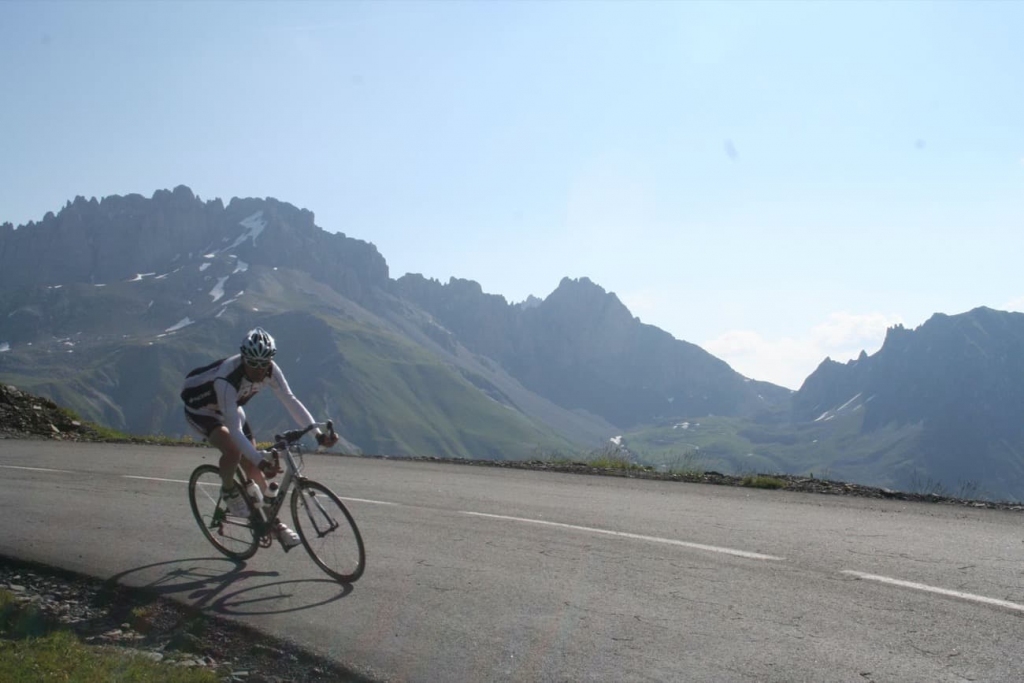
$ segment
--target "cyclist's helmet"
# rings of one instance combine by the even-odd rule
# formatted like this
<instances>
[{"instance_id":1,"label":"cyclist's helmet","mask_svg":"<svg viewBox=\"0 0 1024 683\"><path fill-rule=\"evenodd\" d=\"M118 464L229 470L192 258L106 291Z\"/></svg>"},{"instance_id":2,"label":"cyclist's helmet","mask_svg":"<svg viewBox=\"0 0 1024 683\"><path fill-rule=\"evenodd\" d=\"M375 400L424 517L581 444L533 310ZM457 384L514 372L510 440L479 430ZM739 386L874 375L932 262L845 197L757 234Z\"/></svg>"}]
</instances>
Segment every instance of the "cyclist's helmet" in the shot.
<instances>
[{"instance_id":1,"label":"cyclist's helmet","mask_svg":"<svg viewBox=\"0 0 1024 683\"><path fill-rule=\"evenodd\" d=\"M248 332L240 348L240 350L243 360L250 361L261 364L268 364L273 358L276 353L276 348L274 340L266 331L261 328L255 328Z\"/></svg>"}]
</instances>

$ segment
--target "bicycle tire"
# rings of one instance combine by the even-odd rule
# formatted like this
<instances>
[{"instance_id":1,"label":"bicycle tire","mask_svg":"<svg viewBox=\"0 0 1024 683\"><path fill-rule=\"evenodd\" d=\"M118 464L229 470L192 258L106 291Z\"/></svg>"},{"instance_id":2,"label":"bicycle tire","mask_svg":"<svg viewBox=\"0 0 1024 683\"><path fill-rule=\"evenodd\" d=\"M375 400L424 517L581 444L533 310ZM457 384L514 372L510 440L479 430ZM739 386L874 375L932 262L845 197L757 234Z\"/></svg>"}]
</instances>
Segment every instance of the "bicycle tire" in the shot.
<instances>
[{"instance_id":1,"label":"bicycle tire","mask_svg":"<svg viewBox=\"0 0 1024 683\"><path fill-rule=\"evenodd\" d=\"M352 583L361 577L365 569L366 560L364 543L355 521L345 506L333 491L316 481L304 480L297 483L291 495L290 504L295 528L308 554L323 571L341 583ZM339 555L327 556L329 550L341 551Z\"/></svg>"},{"instance_id":2,"label":"bicycle tire","mask_svg":"<svg viewBox=\"0 0 1024 683\"><path fill-rule=\"evenodd\" d=\"M251 558L258 551L259 539L250 523L224 523L226 517L220 498L222 482L219 469L216 465L206 464L196 468L189 479L188 490L190 505L196 521L207 540L220 552L231 559L244 560Z\"/></svg>"}]
</instances>

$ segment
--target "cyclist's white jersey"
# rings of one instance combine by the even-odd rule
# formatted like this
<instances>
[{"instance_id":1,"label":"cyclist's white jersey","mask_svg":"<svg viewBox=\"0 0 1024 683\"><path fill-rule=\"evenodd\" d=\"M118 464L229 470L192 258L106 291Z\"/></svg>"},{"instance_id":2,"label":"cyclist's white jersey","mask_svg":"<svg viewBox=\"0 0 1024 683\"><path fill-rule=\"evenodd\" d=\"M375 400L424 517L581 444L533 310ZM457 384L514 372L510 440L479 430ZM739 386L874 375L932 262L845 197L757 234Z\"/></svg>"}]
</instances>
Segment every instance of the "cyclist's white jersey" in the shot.
<instances>
[{"instance_id":1,"label":"cyclist's white jersey","mask_svg":"<svg viewBox=\"0 0 1024 683\"><path fill-rule=\"evenodd\" d=\"M193 370L187 376L180 395L185 404L187 412L199 416L216 419L227 427L233 440L245 456L255 463L263 458L243 432L245 414L242 407L265 386L269 386L297 423L301 429L314 423L314 419L302 403L294 396L280 368L273 361L266 377L261 382L251 382L245 375L241 355L237 354Z\"/></svg>"}]
</instances>

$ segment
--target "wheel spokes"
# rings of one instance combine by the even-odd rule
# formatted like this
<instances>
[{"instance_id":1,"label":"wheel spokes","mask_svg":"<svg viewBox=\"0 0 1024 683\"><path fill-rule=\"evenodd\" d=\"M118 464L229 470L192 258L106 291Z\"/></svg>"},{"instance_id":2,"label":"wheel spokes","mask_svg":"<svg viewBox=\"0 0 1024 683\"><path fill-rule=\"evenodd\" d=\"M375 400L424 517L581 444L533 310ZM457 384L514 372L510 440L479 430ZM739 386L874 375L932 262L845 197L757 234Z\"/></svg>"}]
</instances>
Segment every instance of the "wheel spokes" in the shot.
<instances>
[{"instance_id":1,"label":"wheel spokes","mask_svg":"<svg viewBox=\"0 0 1024 683\"><path fill-rule=\"evenodd\" d=\"M365 556L361 538L353 521L341 501L327 489L318 483L308 481L301 484L292 499L292 510L296 527L310 556L325 572L342 581L354 581L362 574L365 562Z\"/></svg>"},{"instance_id":2,"label":"wheel spokes","mask_svg":"<svg viewBox=\"0 0 1024 683\"><path fill-rule=\"evenodd\" d=\"M253 530L249 521L229 516L221 497L222 484L218 469L212 466L201 466L193 474L190 480L189 492L194 514L207 539L221 552L228 556L243 559L252 555L255 551L256 545Z\"/></svg>"}]
</instances>

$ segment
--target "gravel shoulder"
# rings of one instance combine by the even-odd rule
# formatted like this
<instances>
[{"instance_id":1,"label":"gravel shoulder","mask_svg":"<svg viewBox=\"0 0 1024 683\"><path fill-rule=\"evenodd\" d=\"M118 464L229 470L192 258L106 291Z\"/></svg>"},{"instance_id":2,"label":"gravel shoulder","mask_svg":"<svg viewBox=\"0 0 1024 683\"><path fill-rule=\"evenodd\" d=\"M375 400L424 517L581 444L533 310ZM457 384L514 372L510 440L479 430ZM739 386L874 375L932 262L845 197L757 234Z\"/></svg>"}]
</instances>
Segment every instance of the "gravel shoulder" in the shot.
<instances>
[{"instance_id":1,"label":"gravel shoulder","mask_svg":"<svg viewBox=\"0 0 1024 683\"><path fill-rule=\"evenodd\" d=\"M0 589L8 591L22 605L34 607L32 623L19 625L17 637L36 636L58 629L71 630L85 645L120 649L125 656L140 655L168 665L207 669L226 682L243 681L250 683L318 683L322 682L371 683L374 679L310 652L295 644L272 638L252 628L138 589L0 555Z\"/></svg>"}]
</instances>

